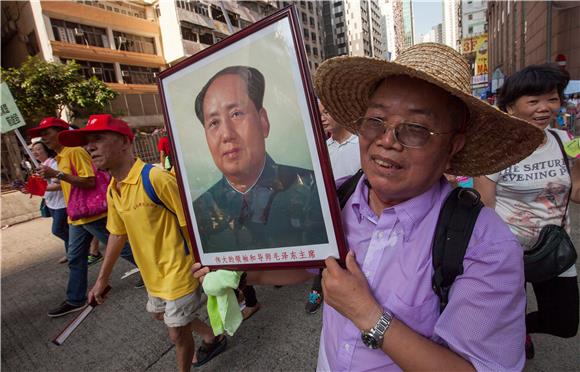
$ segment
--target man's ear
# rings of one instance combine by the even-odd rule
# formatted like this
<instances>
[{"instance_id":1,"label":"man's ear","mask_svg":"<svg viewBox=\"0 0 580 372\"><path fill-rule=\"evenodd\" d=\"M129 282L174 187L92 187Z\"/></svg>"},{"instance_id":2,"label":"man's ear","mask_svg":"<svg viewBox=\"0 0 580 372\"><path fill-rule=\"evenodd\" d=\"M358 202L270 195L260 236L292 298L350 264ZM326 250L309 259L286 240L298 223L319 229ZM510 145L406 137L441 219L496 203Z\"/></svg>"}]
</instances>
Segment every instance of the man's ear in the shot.
<instances>
[{"instance_id":1,"label":"man's ear","mask_svg":"<svg viewBox=\"0 0 580 372\"><path fill-rule=\"evenodd\" d=\"M451 141L451 145L450 154L446 165L446 169L449 169L451 165L451 160L458 152L462 150L465 144L465 142L466 138L464 133L459 133L454 135Z\"/></svg>"},{"instance_id":2,"label":"man's ear","mask_svg":"<svg viewBox=\"0 0 580 372\"><path fill-rule=\"evenodd\" d=\"M508 114L513 115L514 115L514 111L515 112L512 105L507 105L506 108Z\"/></svg>"},{"instance_id":3,"label":"man's ear","mask_svg":"<svg viewBox=\"0 0 580 372\"><path fill-rule=\"evenodd\" d=\"M267 138L269 134L270 129L270 125L267 112L265 108L262 107L259 111L260 123L264 136L264 138Z\"/></svg>"}]
</instances>

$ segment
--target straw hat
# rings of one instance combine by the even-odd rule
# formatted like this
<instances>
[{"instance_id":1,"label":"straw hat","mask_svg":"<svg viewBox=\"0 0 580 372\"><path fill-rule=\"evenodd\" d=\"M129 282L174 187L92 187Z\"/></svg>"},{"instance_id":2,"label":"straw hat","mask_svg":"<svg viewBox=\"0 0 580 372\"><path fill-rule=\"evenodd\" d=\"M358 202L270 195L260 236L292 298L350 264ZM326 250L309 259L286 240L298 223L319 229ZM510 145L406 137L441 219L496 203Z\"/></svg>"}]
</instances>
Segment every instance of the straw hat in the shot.
<instances>
[{"instance_id":1,"label":"straw hat","mask_svg":"<svg viewBox=\"0 0 580 372\"><path fill-rule=\"evenodd\" d=\"M334 119L352 132L356 131L355 121L365 114L369 97L379 82L386 77L396 75L405 75L423 80L441 88L463 101L469 110L470 116L466 131L466 142L464 148L452 158L450 169L445 172L456 175L476 176L494 173L520 161L530 155L543 141L544 135L541 130L524 121L507 114L471 95L471 80L469 67L465 59L457 52L451 48L441 44L431 43L422 43L407 49L393 62L367 57L353 57L343 56L330 59L321 64L316 73L315 82L316 91L325 108Z\"/></svg>"}]
</instances>

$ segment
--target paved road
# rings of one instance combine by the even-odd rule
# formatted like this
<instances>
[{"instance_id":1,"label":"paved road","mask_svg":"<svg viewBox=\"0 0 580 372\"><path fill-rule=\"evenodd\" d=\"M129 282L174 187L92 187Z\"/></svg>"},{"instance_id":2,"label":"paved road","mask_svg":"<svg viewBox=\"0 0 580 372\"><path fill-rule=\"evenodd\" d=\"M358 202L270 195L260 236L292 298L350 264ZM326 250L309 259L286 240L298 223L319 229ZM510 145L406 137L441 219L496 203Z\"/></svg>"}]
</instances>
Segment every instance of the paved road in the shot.
<instances>
[{"instance_id":1,"label":"paved road","mask_svg":"<svg viewBox=\"0 0 580 372\"><path fill-rule=\"evenodd\" d=\"M169 371L175 369L174 349L168 340L163 323L151 320L145 311L146 291L132 288L134 278L120 280L120 276L131 267L125 262L119 262L113 274L112 291L108 302L95 310L88 320L60 348L49 342L66 324L71 317L51 319L46 316L46 310L63 300L67 275L67 266L55 263L63 253L62 243L50 234L50 220L38 219L10 227L2 231L1 366L4 371ZM311 371L315 369L321 318L320 314L308 315L303 312L303 303L307 289L307 285L279 288L261 287L257 291L264 308L244 324L235 337L229 339L229 350L200 370L223 371L239 370L254 371L284 370L289 371ZM580 371L580 337L564 340L548 336L536 335L534 339L536 346L536 358L526 365L526 371ZM572 210L574 230L573 236L576 246L580 248L580 208L574 206ZM90 268L89 283L94 282L99 266ZM534 309L535 303L530 298L529 307Z\"/></svg>"}]
</instances>

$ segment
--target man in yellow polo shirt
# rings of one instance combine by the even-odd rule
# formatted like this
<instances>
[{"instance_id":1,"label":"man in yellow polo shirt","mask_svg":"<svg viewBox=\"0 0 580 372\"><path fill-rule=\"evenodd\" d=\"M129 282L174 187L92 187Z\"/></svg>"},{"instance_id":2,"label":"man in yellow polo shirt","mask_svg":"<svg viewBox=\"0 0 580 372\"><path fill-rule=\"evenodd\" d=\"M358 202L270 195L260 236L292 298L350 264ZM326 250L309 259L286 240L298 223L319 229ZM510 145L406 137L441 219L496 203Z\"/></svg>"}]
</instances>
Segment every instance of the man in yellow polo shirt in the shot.
<instances>
[{"instance_id":1,"label":"man in yellow polo shirt","mask_svg":"<svg viewBox=\"0 0 580 372\"><path fill-rule=\"evenodd\" d=\"M113 178L106 193L109 206L107 228L110 234L105 256L97 281L89 294L89 301L94 298L99 304L104 301L103 292L109 281L109 277L123 245L129 239L133 248L134 255L149 295L147 310L166 322L172 342L176 345L177 358L180 371L190 370L195 351L192 329L205 340L197 352L195 365L202 365L225 349L227 339L223 336L214 337L210 327L195 317L195 312L201 305L201 295L199 285L189 271L194 261L190 248L190 241L187 235L185 219L175 177L167 172L149 165L134 157L132 150L132 133L126 122L107 115L92 115L85 128L78 131L60 133L59 140L68 146L86 146L95 165L100 169L109 171Z\"/></svg>"},{"instance_id":2,"label":"man in yellow polo shirt","mask_svg":"<svg viewBox=\"0 0 580 372\"><path fill-rule=\"evenodd\" d=\"M70 269L66 294L66 300L57 307L48 311L48 317L59 317L82 309L86 304L86 300L88 265L87 258L91 241L94 235L101 243L106 244L109 235L106 229L106 212L94 216L74 220L68 219L69 227L69 239L67 255L69 268ZM40 165L39 174L45 178L58 178L60 182L66 205L68 206L72 187L91 189L95 187L95 175L89 154L83 148L76 148L66 147L58 141L58 134L64 131L69 133L69 124L59 118L49 117L42 120L39 126L28 131L29 137L36 137L41 136L44 143L51 149L57 152L58 171L46 166ZM123 248L121 255L130 262L135 264L130 248L127 243Z\"/></svg>"}]
</instances>

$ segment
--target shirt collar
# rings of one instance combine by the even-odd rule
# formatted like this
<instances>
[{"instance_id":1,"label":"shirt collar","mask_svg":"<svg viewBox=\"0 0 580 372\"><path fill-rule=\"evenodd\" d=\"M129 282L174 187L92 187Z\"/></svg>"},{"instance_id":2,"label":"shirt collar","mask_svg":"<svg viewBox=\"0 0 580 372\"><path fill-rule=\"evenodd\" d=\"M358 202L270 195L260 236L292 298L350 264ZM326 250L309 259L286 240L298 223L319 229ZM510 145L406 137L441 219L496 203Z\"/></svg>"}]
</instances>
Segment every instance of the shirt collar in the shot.
<instances>
[{"instance_id":1,"label":"shirt collar","mask_svg":"<svg viewBox=\"0 0 580 372\"><path fill-rule=\"evenodd\" d=\"M226 178L225 175L222 178L221 183L226 189L234 192L241 195L247 194L251 191L257 186L270 187L275 180L277 173L275 169L277 165L270 156L266 153L265 155L266 157L264 166L258 178L254 184L245 192L241 192L234 188Z\"/></svg>"},{"instance_id":2,"label":"shirt collar","mask_svg":"<svg viewBox=\"0 0 580 372\"><path fill-rule=\"evenodd\" d=\"M406 239L409 237L413 227L417 224L430 212L441 195L447 195L452 188L443 176L439 181L434 184L431 188L422 194L389 208L386 208L382 214L389 210L394 210L396 215L402 226ZM367 179L365 174L359 182L355 190L351 199L351 207L360 224L363 217L368 217L375 221L381 217L375 215L368 203L368 198L369 188L367 185Z\"/></svg>"},{"instance_id":3,"label":"shirt collar","mask_svg":"<svg viewBox=\"0 0 580 372\"><path fill-rule=\"evenodd\" d=\"M358 143L358 136L354 134L350 134L352 135L348 138L342 143L338 143L333 137L329 137L327 141L327 144L330 145L336 144L340 146L344 145L348 143Z\"/></svg>"},{"instance_id":4,"label":"shirt collar","mask_svg":"<svg viewBox=\"0 0 580 372\"><path fill-rule=\"evenodd\" d=\"M138 158L136 160L125 179L121 180L120 182L123 183L136 185L140 177L141 173L142 170L145 165L143 161ZM113 176L113 178L116 183L120 181L116 180Z\"/></svg>"},{"instance_id":5,"label":"shirt collar","mask_svg":"<svg viewBox=\"0 0 580 372\"><path fill-rule=\"evenodd\" d=\"M71 151L71 148L69 147L63 147L61 151L58 153L57 154L56 159L57 161L61 159L67 155L67 153Z\"/></svg>"}]
</instances>

